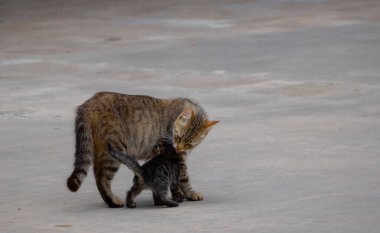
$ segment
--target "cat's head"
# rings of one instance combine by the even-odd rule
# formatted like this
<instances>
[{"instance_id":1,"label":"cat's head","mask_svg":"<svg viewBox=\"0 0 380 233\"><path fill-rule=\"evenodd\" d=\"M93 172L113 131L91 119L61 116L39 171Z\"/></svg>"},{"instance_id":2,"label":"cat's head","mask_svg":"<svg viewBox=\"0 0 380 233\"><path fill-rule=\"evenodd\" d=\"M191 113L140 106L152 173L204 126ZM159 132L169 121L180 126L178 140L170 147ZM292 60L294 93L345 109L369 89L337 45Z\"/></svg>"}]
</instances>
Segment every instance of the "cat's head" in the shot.
<instances>
[{"instance_id":1,"label":"cat's head","mask_svg":"<svg viewBox=\"0 0 380 233\"><path fill-rule=\"evenodd\" d=\"M206 136L214 124L215 125L220 121L209 121L206 114L202 110L198 111L194 110L190 107L186 107L182 113L178 116L174 123L173 136L173 141L177 152L189 152L202 142L202 141Z\"/></svg>"}]
</instances>

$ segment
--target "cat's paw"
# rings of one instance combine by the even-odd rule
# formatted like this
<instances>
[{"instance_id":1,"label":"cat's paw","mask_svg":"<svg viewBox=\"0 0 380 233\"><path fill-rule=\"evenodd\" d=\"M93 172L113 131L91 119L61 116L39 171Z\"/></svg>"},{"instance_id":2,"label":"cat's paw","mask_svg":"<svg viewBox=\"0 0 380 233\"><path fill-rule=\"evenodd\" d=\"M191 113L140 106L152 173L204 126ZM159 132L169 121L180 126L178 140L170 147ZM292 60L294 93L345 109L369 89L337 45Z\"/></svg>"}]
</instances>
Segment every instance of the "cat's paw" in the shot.
<instances>
[{"instance_id":1,"label":"cat's paw","mask_svg":"<svg viewBox=\"0 0 380 233\"><path fill-rule=\"evenodd\" d=\"M203 200L203 194L199 192L192 192L188 197L187 195L187 200L192 201L199 201Z\"/></svg>"},{"instance_id":2,"label":"cat's paw","mask_svg":"<svg viewBox=\"0 0 380 233\"><path fill-rule=\"evenodd\" d=\"M172 192L172 200L179 203L184 202L182 201L186 198L182 191L178 191L180 192Z\"/></svg>"},{"instance_id":3,"label":"cat's paw","mask_svg":"<svg viewBox=\"0 0 380 233\"><path fill-rule=\"evenodd\" d=\"M169 202L165 205L168 207L177 207L180 205L178 203L174 202Z\"/></svg>"},{"instance_id":4,"label":"cat's paw","mask_svg":"<svg viewBox=\"0 0 380 233\"><path fill-rule=\"evenodd\" d=\"M121 199L114 197L116 198L112 199L113 200L107 203L110 208L119 208L124 207L124 202L120 200Z\"/></svg>"},{"instance_id":5,"label":"cat's paw","mask_svg":"<svg viewBox=\"0 0 380 233\"><path fill-rule=\"evenodd\" d=\"M136 208L137 204L136 206L136 202L127 202L126 206L128 207L126 208Z\"/></svg>"}]
</instances>

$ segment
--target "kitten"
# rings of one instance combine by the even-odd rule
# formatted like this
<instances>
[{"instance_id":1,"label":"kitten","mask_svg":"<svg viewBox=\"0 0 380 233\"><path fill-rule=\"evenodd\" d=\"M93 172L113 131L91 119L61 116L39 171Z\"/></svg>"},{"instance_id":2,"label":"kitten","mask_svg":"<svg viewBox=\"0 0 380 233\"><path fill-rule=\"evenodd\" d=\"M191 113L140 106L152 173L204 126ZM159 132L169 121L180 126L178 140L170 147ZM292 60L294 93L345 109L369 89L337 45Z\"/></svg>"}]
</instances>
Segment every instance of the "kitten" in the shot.
<instances>
[{"instance_id":1,"label":"kitten","mask_svg":"<svg viewBox=\"0 0 380 233\"><path fill-rule=\"evenodd\" d=\"M188 153L204 139L213 125L219 121L209 121L204 109L193 101L185 98L165 99L159 99L147 96L122 94L109 92L100 92L78 107L75 124L76 141L74 169L67 181L67 186L71 191L76 192L87 174L91 162L93 162L94 173L97 187L104 201L111 207L123 207L124 203L111 192L111 182L121 163L110 156L107 147L107 143L117 150L126 152L131 157L138 160L149 160L158 155L158 147L164 135L173 138L176 150L182 153ZM203 194L193 191L187 172L186 161L184 157L180 162L180 191L174 195L184 195L186 199L195 201L203 199Z\"/></svg>"},{"instance_id":2,"label":"kitten","mask_svg":"<svg viewBox=\"0 0 380 233\"><path fill-rule=\"evenodd\" d=\"M142 190L147 189L152 189L155 206L156 205L165 205L169 207L178 207L178 202L182 202L182 198L178 198L174 201L167 199L167 193L169 189L174 190L179 190L179 183L180 155L176 153L176 152L172 145L163 145L164 149L160 149L160 154L147 162L142 166L134 159L128 155L114 150L110 144L108 144L108 148L110 155L125 165L135 173L134 183L127 195L126 204L128 208L135 208L136 204L135 199Z\"/></svg>"}]
</instances>

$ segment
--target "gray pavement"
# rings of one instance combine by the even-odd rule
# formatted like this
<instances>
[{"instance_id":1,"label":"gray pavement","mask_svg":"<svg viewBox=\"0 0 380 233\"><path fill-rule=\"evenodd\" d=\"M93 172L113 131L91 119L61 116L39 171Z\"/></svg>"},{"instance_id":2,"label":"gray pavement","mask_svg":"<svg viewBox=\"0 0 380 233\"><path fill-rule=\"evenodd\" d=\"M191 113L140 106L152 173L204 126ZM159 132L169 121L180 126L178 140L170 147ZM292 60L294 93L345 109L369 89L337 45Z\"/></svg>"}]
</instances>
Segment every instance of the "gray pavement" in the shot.
<instances>
[{"instance_id":1,"label":"gray pavement","mask_svg":"<svg viewBox=\"0 0 380 233\"><path fill-rule=\"evenodd\" d=\"M380 1L279 0L237 1L218 0L92 1L27 1L20 1L0 1L0 211L0 232L204 232L355 233L378 233L380 228ZM150 192L145 192L137 199L138 209L109 209L101 200L91 172L77 193L68 192L64 182L72 169L74 146L73 126L75 107L98 91L114 91L133 94L145 94L165 98L182 96L196 99L205 107L211 118L222 121L190 156L189 163L193 186L204 194L206 200L199 202L186 202L172 209L154 207ZM113 189L122 199L131 184L132 172L123 166L114 179Z\"/></svg>"}]
</instances>

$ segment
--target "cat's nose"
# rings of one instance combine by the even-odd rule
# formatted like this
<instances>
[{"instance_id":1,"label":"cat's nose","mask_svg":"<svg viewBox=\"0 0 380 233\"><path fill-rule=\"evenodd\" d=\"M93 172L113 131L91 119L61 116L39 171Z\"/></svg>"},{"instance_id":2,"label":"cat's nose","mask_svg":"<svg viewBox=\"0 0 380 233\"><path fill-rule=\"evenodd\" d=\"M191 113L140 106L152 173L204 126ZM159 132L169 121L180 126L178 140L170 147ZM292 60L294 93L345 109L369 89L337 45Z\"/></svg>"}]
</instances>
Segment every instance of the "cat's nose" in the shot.
<instances>
[{"instance_id":1,"label":"cat's nose","mask_svg":"<svg viewBox=\"0 0 380 233\"><path fill-rule=\"evenodd\" d=\"M185 148L178 145L176 147L176 151L177 153L181 153L185 151L184 149Z\"/></svg>"}]
</instances>

